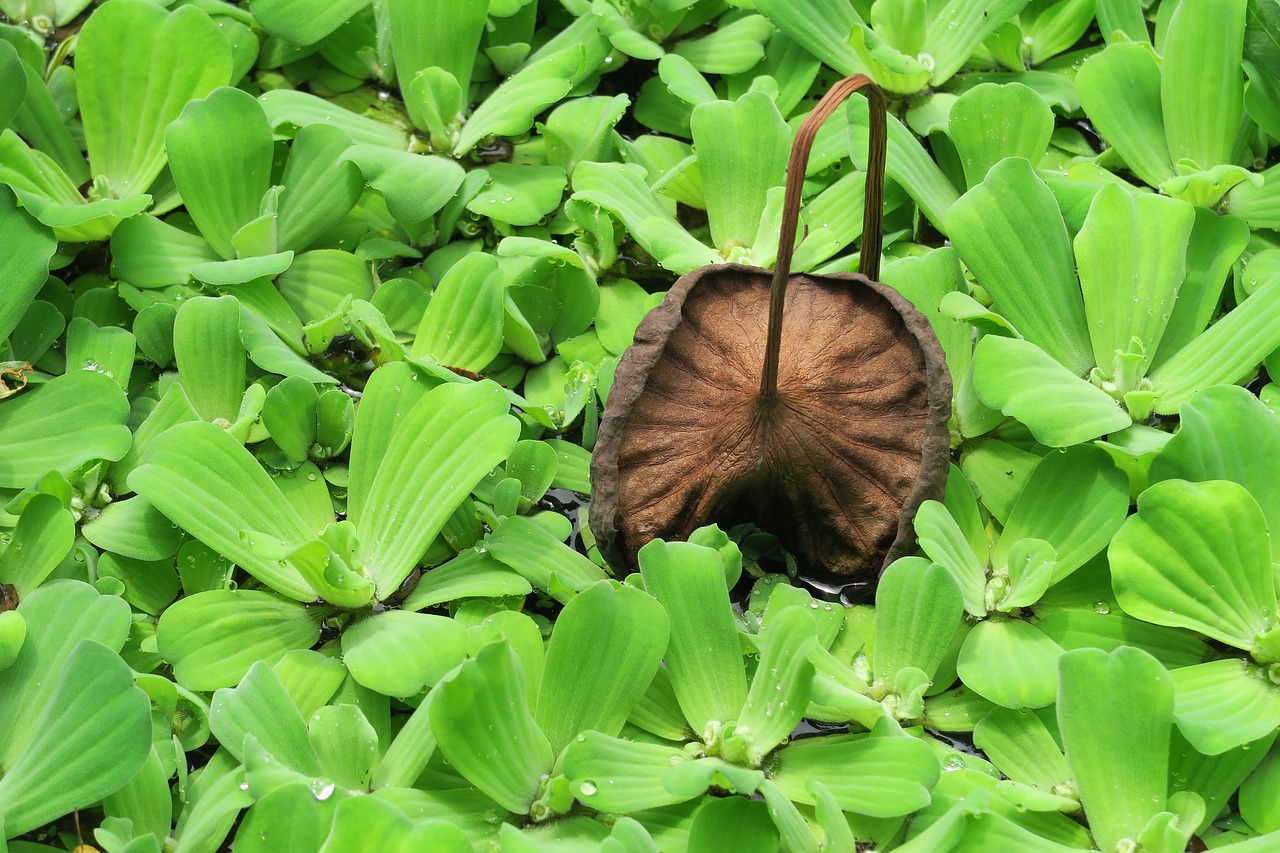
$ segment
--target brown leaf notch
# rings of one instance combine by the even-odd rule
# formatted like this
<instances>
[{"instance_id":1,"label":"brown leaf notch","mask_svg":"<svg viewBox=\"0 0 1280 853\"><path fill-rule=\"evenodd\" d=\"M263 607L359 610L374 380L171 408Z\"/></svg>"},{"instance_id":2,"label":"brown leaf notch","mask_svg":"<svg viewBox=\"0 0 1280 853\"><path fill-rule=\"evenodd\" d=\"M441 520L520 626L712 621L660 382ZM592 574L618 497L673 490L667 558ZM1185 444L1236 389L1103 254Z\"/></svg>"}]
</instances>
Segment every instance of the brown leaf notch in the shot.
<instances>
[{"instance_id":1,"label":"brown leaf notch","mask_svg":"<svg viewBox=\"0 0 1280 853\"><path fill-rule=\"evenodd\" d=\"M779 536L806 567L842 576L873 577L909 546L915 509L927 498L941 499L948 467L951 385L940 346L926 319L895 291L877 282L882 235L880 218L886 141L884 96L861 74L835 84L798 130L789 165L776 271L734 264L705 266L682 277L637 329L635 343L619 361L592 461L593 501L590 526L608 558L634 566L637 550L653 538L683 539L704 523L752 521ZM860 274L789 275L805 167L816 130L845 98L864 88L873 107Z\"/></svg>"}]
</instances>

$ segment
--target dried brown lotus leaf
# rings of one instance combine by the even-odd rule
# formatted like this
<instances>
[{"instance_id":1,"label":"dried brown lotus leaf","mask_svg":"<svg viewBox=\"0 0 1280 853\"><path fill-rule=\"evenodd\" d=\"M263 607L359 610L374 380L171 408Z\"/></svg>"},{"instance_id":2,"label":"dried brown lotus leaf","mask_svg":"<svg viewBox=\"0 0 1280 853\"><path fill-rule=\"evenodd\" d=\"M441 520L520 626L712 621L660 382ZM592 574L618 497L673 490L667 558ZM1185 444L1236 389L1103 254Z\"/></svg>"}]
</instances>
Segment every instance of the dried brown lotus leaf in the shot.
<instances>
[{"instance_id":1,"label":"dried brown lotus leaf","mask_svg":"<svg viewBox=\"0 0 1280 853\"><path fill-rule=\"evenodd\" d=\"M941 499L948 465L951 388L942 351L927 320L899 293L860 274L792 275L780 284L766 269L730 264L703 267L681 278L642 323L618 366L592 461L592 528L606 555L615 563L634 565L636 552L652 538L685 539L699 525L751 521L777 535L808 568L843 576L872 577L909 547L914 511L924 499ZM763 381L772 296L780 295L775 382ZM875 227L864 229L878 261L878 202ZM783 222L783 234L794 233L795 209ZM802 175L807 146L792 158ZM778 263L790 263L787 250Z\"/></svg>"}]
</instances>

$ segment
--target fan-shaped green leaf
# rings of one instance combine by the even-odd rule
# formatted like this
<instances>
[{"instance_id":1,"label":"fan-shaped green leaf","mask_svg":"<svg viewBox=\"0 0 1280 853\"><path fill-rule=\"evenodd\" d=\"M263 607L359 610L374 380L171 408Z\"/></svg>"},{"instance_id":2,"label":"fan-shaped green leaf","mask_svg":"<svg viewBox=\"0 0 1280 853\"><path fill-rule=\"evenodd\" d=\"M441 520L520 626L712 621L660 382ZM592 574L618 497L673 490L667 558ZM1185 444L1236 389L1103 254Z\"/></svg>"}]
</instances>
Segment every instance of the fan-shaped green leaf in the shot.
<instances>
[{"instance_id":1,"label":"fan-shaped green leaf","mask_svg":"<svg viewBox=\"0 0 1280 853\"><path fill-rule=\"evenodd\" d=\"M1152 817L1165 810L1168 782L1169 740L1174 708L1174 688L1170 676L1148 653L1124 646L1108 655L1101 650L1081 649L1065 653L1061 660L1061 686L1058 703L1058 722L1064 748L1092 831L1100 848L1114 849L1123 838L1136 839Z\"/></svg>"},{"instance_id":2,"label":"fan-shaped green leaf","mask_svg":"<svg viewBox=\"0 0 1280 853\"><path fill-rule=\"evenodd\" d=\"M175 679L188 689L206 691L236 685L255 662L262 661L272 665L292 649L310 649L320 636L320 613L313 615L298 603L262 591L217 589L187 596L166 608L156 628L156 638L161 655L173 665Z\"/></svg>"},{"instance_id":3,"label":"fan-shaped green leaf","mask_svg":"<svg viewBox=\"0 0 1280 853\"><path fill-rule=\"evenodd\" d=\"M90 459L118 460L129 450L131 435L125 423L128 415L128 400L115 380L94 371L74 370L39 386L30 388L20 395L0 402L0 445L6 449L0 456L0 488L24 489L49 471L69 473Z\"/></svg>"},{"instance_id":4,"label":"fan-shaped green leaf","mask_svg":"<svg viewBox=\"0 0 1280 853\"><path fill-rule=\"evenodd\" d=\"M990 169L985 179L953 205L947 215L946 228L962 260L994 300L994 307L1022 333L1075 375L1084 375L1092 364L1084 306L1076 279L1068 233L1053 193L1035 173L1029 161L1010 157Z\"/></svg>"},{"instance_id":5,"label":"fan-shaped green leaf","mask_svg":"<svg viewBox=\"0 0 1280 853\"><path fill-rule=\"evenodd\" d=\"M436 689L430 713L439 746L456 771L506 809L519 815L527 812L534 801L543 777L551 772L554 760L551 746L529 712L522 687L524 678L516 655L504 641L484 646L476 656L447 676Z\"/></svg>"},{"instance_id":6,"label":"fan-shaped green leaf","mask_svg":"<svg viewBox=\"0 0 1280 853\"><path fill-rule=\"evenodd\" d=\"M508 414L509 403L504 389L489 381L477 383L443 385L429 391L407 415L384 450L382 463L372 481L358 522L361 569L377 583L378 597L386 598L399 586L456 508L487 472L506 458L518 439L518 422Z\"/></svg>"},{"instance_id":7,"label":"fan-shaped green leaf","mask_svg":"<svg viewBox=\"0 0 1280 853\"><path fill-rule=\"evenodd\" d=\"M89 806L123 786L144 765L151 748L150 704L145 693L134 685L131 671L115 652L93 640L81 640L58 670L40 674L52 684L46 703L24 707L23 714L33 717L32 736L16 754L11 749L0 778L0 815L6 837L15 837L74 810Z\"/></svg>"},{"instance_id":8,"label":"fan-shaped green leaf","mask_svg":"<svg viewBox=\"0 0 1280 853\"><path fill-rule=\"evenodd\" d=\"M172 11L143 0L117 0L90 15L79 34L76 50L76 84L89 160L95 177L103 178L115 198L144 193L165 165L164 130L191 100L204 97L218 87L231 83L231 48L207 13L196 7L182 7Z\"/></svg>"},{"instance_id":9,"label":"fan-shaped green leaf","mask_svg":"<svg viewBox=\"0 0 1280 853\"><path fill-rule=\"evenodd\" d=\"M223 429L205 422L188 422L170 428L153 441L144 456L146 462L129 476L129 485L180 527L282 594L301 601L314 601L316 594L296 570L278 559L265 557L256 540L260 536L284 547L285 554L315 539L315 534L293 508L256 459Z\"/></svg>"},{"instance_id":10,"label":"fan-shaped green leaf","mask_svg":"<svg viewBox=\"0 0 1280 853\"><path fill-rule=\"evenodd\" d=\"M980 340L974 354L974 384L983 402L1022 422L1040 443L1053 447L1063 447L1083 442L1128 427L1133 420L1107 393L1071 372L1042 349L1029 341L988 335Z\"/></svg>"},{"instance_id":11,"label":"fan-shaped green leaf","mask_svg":"<svg viewBox=\"0 0 1280 853\"><path fill-rule=\"evenodd\" d=\"M464 660L467 649L466 631L461 623L441 616L394 610L375 614L352 625L342 635L343 660L357 682L377 692L396 697L411 697L433 685Z\"/></svg>"},{"instance_id":12,"label":"fan-shaped green leaf","mask_svg":"<svg viewBox=\"0 0 1280 853\"><path fill-rule=\"evenodd\" d=\"M548 649L535 717L557 754L579 733L588 730L616 736L653 679L668 645L668 618L661 605L645 592L626 586L616 588L608 581L599 581L568 602L558 618Z\"/></svg>"},{"instance_id":13,"label":"fan-shaped green leaf","mask_svg":"<svg viewBox=\"0 0 1280 853\"><path fill-rule=\"evenodd\" d=\"M1243 650L1252 650L1257 636L1276 625L1276 593L1266 521L1256 501L1239 484L1219 480L1196 483L1180 480L1169 480L1153 485L1138 498L1138 513L1128 519L1114 538L1108 552L1117 599L1128 614L1157 624L1187 627Z\"/></svg>"},{"instance_id":14,"label":"fan-shaped green leaf","mask_svg":"<svg viewBox=\"0 0 1280 853\"><path fill-rule=\"evenodd\" d=\"M204 99L189 102L164 133L172 173L186 208L202 234L224 259L238 257L231 239L241 227L261 214L262 199L271 183L271 170L274 151L271 130L261 106L252 95L232 87L221 87Z\"/></svg>"}]
</instances>

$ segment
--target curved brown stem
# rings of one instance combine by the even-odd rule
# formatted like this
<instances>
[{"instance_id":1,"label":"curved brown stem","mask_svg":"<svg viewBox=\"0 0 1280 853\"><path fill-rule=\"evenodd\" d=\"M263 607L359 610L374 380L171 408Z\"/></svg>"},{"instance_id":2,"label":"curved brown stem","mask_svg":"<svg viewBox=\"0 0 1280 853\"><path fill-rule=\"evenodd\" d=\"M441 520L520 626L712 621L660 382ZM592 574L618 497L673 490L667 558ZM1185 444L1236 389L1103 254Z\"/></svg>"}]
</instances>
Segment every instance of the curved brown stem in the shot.
<instances>
[{"instance_id":1,"label":"curved brown stem","mask_svg":"<svg viewBox=\"0 0 1280 853\"><path fill-rule=\"evenodd\" d=\"M776 397L778 365L784 302L794 248L806 166L814 139L823 122L852 94L864 89L869 102L868 156L864 197L864 220L859 273L872 280L878 279L883 233L882 216L884 173L887 144L886 111L884 95L871 79L863 75L854 75L837 82L817 104L797 131L789 158L777 257L771 288L770 312L760 395L763 400Z\"/></svg>"}]
</instances>

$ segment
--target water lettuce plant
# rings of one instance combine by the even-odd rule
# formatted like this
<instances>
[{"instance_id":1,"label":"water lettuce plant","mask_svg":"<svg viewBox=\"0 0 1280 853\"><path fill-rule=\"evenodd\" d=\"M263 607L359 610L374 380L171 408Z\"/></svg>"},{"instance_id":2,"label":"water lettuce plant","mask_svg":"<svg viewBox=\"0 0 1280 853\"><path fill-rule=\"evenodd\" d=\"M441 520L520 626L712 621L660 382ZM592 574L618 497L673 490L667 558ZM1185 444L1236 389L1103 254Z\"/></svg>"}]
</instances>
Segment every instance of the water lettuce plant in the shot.
<instances>
[{"instance_id":1,"label":"water lettuce plant","mask_svg":"<svg viewBox=\"0 0 1280 853\"><path fill-rule=\"evenodd\" d=\"M0 0L0 851L300 851L706 851L1273 851L1280 843L1280 629L1275 567L1280 556L1280 315L1280 5L1271 0L213 0ZM616 502L666 494L669 470L641 457L612 495L592 475L614 452L607 417L634 391L628 352L659 321L688 325L697 299L677 311L678 277L710 268L799 283L876 281L887 339L933 340L928 389L937 488L904 505L878 468L852 465L857 491L877 496L893 548L805 549L796 531L832 529L821 500L784 513L779 499L802 473L812 493L852 454L912 444L881 410L820 416L772 439L752 516L693 516L617 560L605 524ZM857 329L869 316L788 307L779 367L831 389L881 376ZM714 377L670 422L712 432L733 420L717 395L731 375L753 393L762 376L714 338L663 380ZM730 297L706 309L752 353L766 350L765 309ZM860 97L817 126L831 84L857 73L886 92L884 125ZM855 549L874 571L843 576Z\"/></svg>"}]
</instances>

